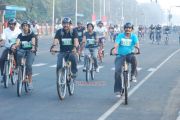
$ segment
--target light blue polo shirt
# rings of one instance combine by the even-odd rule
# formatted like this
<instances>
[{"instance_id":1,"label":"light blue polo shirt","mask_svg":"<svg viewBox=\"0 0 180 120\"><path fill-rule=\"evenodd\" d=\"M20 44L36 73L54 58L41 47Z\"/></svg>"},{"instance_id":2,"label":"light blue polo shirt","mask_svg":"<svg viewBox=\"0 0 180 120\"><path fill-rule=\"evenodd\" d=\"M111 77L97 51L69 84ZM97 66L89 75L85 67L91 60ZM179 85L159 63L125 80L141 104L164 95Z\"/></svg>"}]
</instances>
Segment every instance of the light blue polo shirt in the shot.
<instances>
[{"instance_id":1,"label":"light blue polo shirt","mask_svg":"<svg viewBox=\"0 0 180 120\"><path fill-rule=\"evenodd\" d=\"M137 35L136 35L133 33L132 32L130 38L125 38L125 33L120 33L116 38L115 43L118 44L119 44L118 50L118 54L121 55L126 55L132 53L134 49L135 45L138 41L138 39Z\"/></svg>"}]
</instances>

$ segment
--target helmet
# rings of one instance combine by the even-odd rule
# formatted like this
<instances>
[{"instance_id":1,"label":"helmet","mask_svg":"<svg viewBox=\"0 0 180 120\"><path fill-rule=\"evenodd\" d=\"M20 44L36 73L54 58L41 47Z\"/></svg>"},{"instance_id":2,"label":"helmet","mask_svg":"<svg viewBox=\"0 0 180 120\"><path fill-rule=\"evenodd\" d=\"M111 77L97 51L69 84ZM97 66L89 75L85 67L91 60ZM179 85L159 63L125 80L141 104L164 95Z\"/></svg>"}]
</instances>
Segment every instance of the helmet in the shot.
<instances>
[{"instance_id":1,"label":"helmet","mask_svg":"<svg viewBox=\"0 0 180 120\"><path fill-rule=\"evenodd\" d=\"M17 22L15 18L12 18L8 20L8 24L16 24Z\"/></svg>"},{"instance_id":2,"label":"helmet","mask_svg":"<svg viewBox=\"0 0 180 120\"><path fill-rule=\"evenodd\" d=\"M67 23L72 24L72 22L71 18L67 17L65 17L64 19L63 17L62 24Z\"/></svg>"},{"instance_id":3,"label":"helmet","mask_svg":"<svg viewBox=\"0 0 180 120\"><path fill-rule=\"evenodd\" d=\"M90 24L94 30L94 25L92 23L88 23L87 25L87 29Z\"/></svg>"},{"instance_id":4,"label":"helmet","mask_svg":"<svg viewBox=\"0 0 180 120\"><path fill-rule=\"evenodd\" d=\"M37 24L37 21L35 20L32 21L33 24Z\"/></svg>"},{"instance_id":5,"label":"helmet","mask_svg":"<svg viewBox=\"0 0 180 120\"><path fill-rule=\"evenodd\" d=\"M129 23L131 22L126 22L128 23L124 24L124 29L127 28L132 28L133 30L133 24Z\"/></svg>"},{"instance_id":6,"label":"helmet","mask_svg":"<svg viewBox=\"0 0 180 120\"><path fill-rule=\"evenodd\" d=\"M29 21L27 20L25 21L23 21L21 25L22 28L24 24L27 24L29 27L30 29L30 25L31 25Z\"/></svg>"},{"instance_id":7,"label":"helmet","mask_svg":"<svg viewBox=\"0 0 180 120\"><path fill-rule=\"evenodd\" d=\"M103 23L104 22L100 21L99 20L98 25L101 24L103 25Z\"/></svg>"}]
</instances>

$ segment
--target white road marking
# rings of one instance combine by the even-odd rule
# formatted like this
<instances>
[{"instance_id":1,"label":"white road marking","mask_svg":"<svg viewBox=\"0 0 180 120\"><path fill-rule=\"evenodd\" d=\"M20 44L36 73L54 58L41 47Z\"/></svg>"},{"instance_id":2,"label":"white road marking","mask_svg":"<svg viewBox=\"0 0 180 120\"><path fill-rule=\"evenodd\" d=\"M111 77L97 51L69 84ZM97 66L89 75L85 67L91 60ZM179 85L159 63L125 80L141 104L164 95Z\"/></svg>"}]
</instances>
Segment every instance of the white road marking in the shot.
<instances>
[{"instance_id":1,"label":"white road marking","mask_svg":"<svg viewBox=\"0 0 180 120\"><path fill-rule=\"evenodd\" d=\"M129 91L128 97L130 97L136 90L142 86L144 82L145 82L158 70L171 58L177 53L180 51L180 49L179 49L175 51L169 56L161 63L157 66L155 71L150 72L143 80L139 82L140 83L136 85L133 89ZM114 111L125 101L121 99L121 100L118 101L109 109L102 115L96 120L104 120L114 112Z\"/></svg>"},{"instance_id":2,"label":"white road marking","mask_svg":"<svg viewBox=\"0 0 180 120\"><path fill-rule=\"evenodd\" d=\"M37 74L33 74L32 77L39 75L41 73L35 73Z\"/></svg>"},{"instance_id":3,"label":"white road marking","mask_svg":"<svg viewBox=\"0 0 180 120\"><path fill-rule=\"evenodd\" d=\"M150 68L146 71L152 72L156 70L156 68Z\"/></svg>"},{"instance_id":4,"label":"white road marking","mask_svg":"<svg viewBox=\"0 0 180 120\"><path fill-rule=\"evenodd\" d=\"M78 69L83 67L83 65L78 65L77 67ZM58 66L56 64L54 65L48 66L51 67L56 68L54 67Z\"/></svg>"},{"instance_id":5,"label":"white road marking","mask_svg":"<svg viewBox=\"0 0 180 120\"><path fill-rule=\"evenodd\" d=\"M83 67L85 65L78 65L77 68L79 69Z\"/></svg>"},{"instance_id":6,"label":"white road marking","mask_svg":"<svg viewBox=\"0 0 180 120\"><path fill-rule=\"evenodd\" d=\"M55 65L48 66L50 67L54 67L52 68L56 67L56 63Z\"/></svg>"},{"instance_id":7,"label":"white road marking","mask_svg":"<svg viewBox=\"0 0 180 120\"><path fill-rule=\"evenodd\" d=\"M137 71L139 71L143 69L141 67L137 67ZM114 67L110 69L113 71L115 71L115 67Z\"/></svg>"},{"instance_id":8,"label":"white road marking","mask_svg":"<svg viewBox=\"0 0 180 120\"><path fill-rule=\"evenodd\" d=\"M31 66L36 67L47 65L47 63L37 63L39 64L34 64Z\"/></svg>"}]
</instances>

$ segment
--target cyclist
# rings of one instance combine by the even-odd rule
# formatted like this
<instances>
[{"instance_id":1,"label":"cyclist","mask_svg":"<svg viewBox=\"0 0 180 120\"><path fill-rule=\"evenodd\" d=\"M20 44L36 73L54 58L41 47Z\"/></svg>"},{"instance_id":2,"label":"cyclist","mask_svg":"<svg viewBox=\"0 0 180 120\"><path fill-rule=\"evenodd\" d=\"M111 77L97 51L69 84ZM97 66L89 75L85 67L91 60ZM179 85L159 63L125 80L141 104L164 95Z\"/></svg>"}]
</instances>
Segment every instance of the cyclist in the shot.
<instances>
[{"instance_id":1,"label":"cyclist","mask_svg":"<svg viewBox=\"0 0 180 120\"><path fill-rule=\"evenodd\" d=\"M57 64L57 70L61 68L62 68L63 57L67 54L64 53L69 52L70 52L69 55L70 55L69 60L70 60L72 64L71 63L71 68L73 75L74 79L77 75L77 70L78 72L77 66L77 62L76 49L78 46L79 45L78 40L78 35L77 31L71 28L72 22L71 18L67 17L63 18L62 22L63 28L58 30L55 35L52 46L51 45L50 52L54 52L56 51L55 46L58 44L60 44L60 51L58 55Z\"/></svg>"},{"instance_id":2,"label":"cyclist","mask_svg":"<svg viewBox=\"0 0 180 120\"><path fill-rule=\"evenodd\" d=\"M83 46L82 41L85 29L85 26L84 28L82 22L77 22L77 27L75 29L78 33L78 37L79 45L78 49L79 59L80 61L81 52L82 54Z\"/></svg>"},{"instance_id":3,"label":"cyclist","mask_svg":"<svg viewBox=\"0 0 180 120\"><path fill-rule=\"evenodd\" d=\"M36 43L35 42L36 47L34 48L36 48L36 52L37 52L38 44L38 37L40 34L40 28L38 24L37 25L37 21L33 20L35 21L32 21L32 23L31 27L33 34L34 32Z\"/></svg>"},{"instance_id":4,"label":"cyclist","mask_svg":"<svg viewBox=\"0 0 180 120\"><path fill-rule=\"evenodd\" d=\"M16 39L17 37L21 32L21 30L17 27L16 26L17 22L15 18L11 18L13 19L9 19L8 23L8 27L7 28L3 30L3 32L1 36L1 44L4 44L5 48L4 46L2 54L0 57L0 62L1 76L3 75L4 66L4 62L6 58L12 44L16 43ZM3 82L2 77L1 78L2 81L0 82Z\"/></svg>"},{"instance_id":5,"label":"cyclist","mask_svg":"<svg viewBox=\"0 0 180 120\"><path fill-rule=\"evenodd\" d=\"M152 23L150 27L149 26L150 32L150 37L149 35L150 40L153 40L154 42L154 39L155 27Z\"/></svg>"},{"instance_id":6,"label":"cyclist","mask_svg":"<svg viewBox=\"0 0 180 120\"><path fill-rule=\"evenodd\" d=\"M99 41L99 44L102 44L103 50L104 53L104 45L105 39L107 35L107 31L105 27L103 26L103 22L101 21L99 21L95 30L96 34L97 32L97 37Z\"/></svg>"},{"instance_id":7,"label":"cyclist","mask_svg":"<svg viewBox=\"0 0 180 120\"><path fill-rule=\"evenodd\" d=\"M131 68L132 66L131 73L131 81L137 82L136 77L136 71L137 63L136 58L132 53L135 47L139 48L139 41L137 35L136 36L133 32L132 34L133 29L133 25L129 22L124 25L124 33L118 34L118 36L116 38L114 46L113 54L118 54L118 55L115 60L115 78L114 91L119 98L122 91L121 80L121 75L123 63L125 59L125 55L127 55L127 59L126 57L128 63L131 63Z\"/></svg>"},{"instance_id":8,"label":"cyclist","mask_svg":"<svg viewBox=\"0 0 180 120\"><path fill-rule=\"evenodd\" d=\"M156 29L156 40L158 43L161 39L161 27L162 29L161 25L158 24L155 29Z\"/></svg>"},{"instance_id":9,"label":"cyclist","mask_svg":"<svg viewBox=\"0 0 180 120\"><path fill-rule=\"evenodd\" d=\"M89 47L92 51L92 54L94 61L94 67L97 73L98 71L99 73L99 69L97 60L98 48L97 50L98 45L96 44L98 44L98 40L96 34L97 33L93 31L94 27L95 26L91 23L88 23L87 26L87 33L86 31L83 37L83 43L85 43L85 49L86 47L85 52L85 54L89 52L91 53L89 50ZM83 69L84 70L86 70L85 66ZM85 62L84 65L86 64ZM85 57L84 59L86 59Z\"/></svg>"},{"instance_id":10,"label":"cyclist","mask_svg":"<svg viewBox=\"0 0 180 120\"><path fill-rule=\"evenodd\" d=\"M32 65L34 61L35 55L35 49L36 51L35 46L36 48L35 43L35 34L31 31L30 26L30 22L28 21L23 21L21 25L22 31L23 32L19 34L17 38L16 45L15 43L12 47L12 50L17 50L17 65L20 65L21 63L21 59L26 52L27 57L26 55L26 79L27 79L29 83L28 85L28 89L31 90L33 89L32 78Z\"/></svg>"}]
</instances>

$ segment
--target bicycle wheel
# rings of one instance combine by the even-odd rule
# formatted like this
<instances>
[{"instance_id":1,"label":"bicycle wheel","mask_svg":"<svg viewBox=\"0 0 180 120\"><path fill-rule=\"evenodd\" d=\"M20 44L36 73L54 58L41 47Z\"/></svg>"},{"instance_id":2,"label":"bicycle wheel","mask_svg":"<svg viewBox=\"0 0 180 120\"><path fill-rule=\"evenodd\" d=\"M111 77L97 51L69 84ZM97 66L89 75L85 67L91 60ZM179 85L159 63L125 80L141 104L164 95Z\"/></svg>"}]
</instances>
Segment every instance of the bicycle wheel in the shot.
<instances>
[{"instance_id":1,"label":"bicycle wheel","mask_svg":"<svg viewBox=\"0 0 180 120\"><path fill-rule=\"evenodd\" d=\"M17 87L17 94L20 98L22 91L23 79L23 75L21 65L18 69L18 74Z\"/></svg>"},{"instance_id":2,"label":"bicycle wheel","mask_svg":"<svg viewBox=\"0 0 180 120\"><path fill-rule=\"evenodd\" d=\"M94 72L94 63L92 63L92 66L90 72L92 81L93 79L94 81L94 75L95 77Z\"/></svg>"},{"instance_id":3,"label":"bicycle wheel","mask_svg":"<svg viewBox=\"0 0 180 120\"><path fill-rule=\"evenodd\" d=\"M5 61L4 66L4 71L3 75L4 87L7 88L8 87L9 79L9 66L8 61Z\"/></svg>"},{"instance_id":4,"label":"bicycle wheel","mask_svg":"<svg viewBox=\"0 0 180 120\"><path fill-rule=\"evenodd\" d=\"M88 83L90 76L90 72L89 71L90 65L90 61L88 57L86 59L86 63L85 61L86 65L86 72L85 70L86 74L86 80Z\"/></svg>"},{"instance_id":5,"label":"bicycle wheel","mask_svg":"<svg viewBox=\"0 0 180 120\"><path fill-rule=\"evenodd\" d=\"M129 104L128 103L128 89L127 91L128 83L128 73L126 72L124 72L124 80L123 78L124 82L124 87L125 101L125 105Z\"/></svg>"},{"instance_id":6,"label":"bicycle wheel","mask_svg":"<svg viewBox=\"0 0 180 120\"><path fill-rule=\"evenodd\" d=\"M25 92L28 93L29 92L28 85L28 81L24 81L23 85L24 83Z\"/></svg>"},{"instance_id":7,"label":"bicycle wheel","mask_svg":"<svg viewBox=\"0 0 180 120\"><path fill-rule=\"evenodd\" d=\"M69 81L68 79L67 85L69 94L69 95L73 95L74 93L75 85L74 80L71 76Z\"/></svg>"},{"instance_id":8,"label":"bicycle wheel","mask_svg":"<svg viewBox=\"0 0 180 120\"><path fill-rule=\"evenodd\" d=\"M67 78L66 74L67 76L66 69L64 68L57 70L57 80L56 85L57 83L57 89L58 95L61 101L62 100L65 98L66 92L66 78Z\"/></svg>"}]
</instances>

